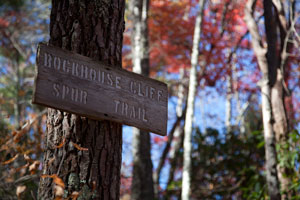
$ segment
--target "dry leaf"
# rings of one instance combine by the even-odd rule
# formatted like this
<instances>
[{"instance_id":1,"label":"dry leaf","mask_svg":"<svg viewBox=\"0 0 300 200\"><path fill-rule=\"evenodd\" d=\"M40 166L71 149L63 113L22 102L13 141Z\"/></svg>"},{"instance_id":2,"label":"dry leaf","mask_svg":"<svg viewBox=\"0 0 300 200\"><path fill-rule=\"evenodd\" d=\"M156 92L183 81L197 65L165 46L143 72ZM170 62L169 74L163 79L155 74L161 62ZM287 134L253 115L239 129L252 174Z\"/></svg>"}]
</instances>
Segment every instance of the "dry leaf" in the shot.
<instances>
[{"instance_id":1,"label":"dry leaf","mask_svg":"<svg viewBox=\"0 0 300 200\"><path fill-rule=\"evenodd\" d=\"M17 131L17 133L14 137L13 141L16 143L18 143L19 142L21 137L26 134L29 130L29 126L26 126L26 127L22 129L19 131Z\"/></svg>"},{"instance_id":2,"label":"dry leaf","mask_svg":"<svg viewBox=\"0 0 300 200\"><path fill-rule=\"evenodd\" d=\"M14 178L10 176L11 177L6 177L5 179L5 183L12 183L16 180Z\"/></svg>"},{"instance_id":3,"label":"dry leaf","mask_svg":"<svg viewBox=\"0 0 300 200\"><path fill-rule=\"evenodd\" d=\"M20 197L20 195L26 190L26 186L18 186L16 190L16 194L18 197L19 199Z\"/></svg>"},{"instance_id":4,"label":"dry leaf","mask_svg":"<svg viewBox=\"0 0 300 200\"><path fill-rule=\"evenodd\" d=\"M24 90L19 90L18 95L20 96L24 96L26 94Z\"/></svg>"},{"instance_id":5,"label":"dry leaf","mask_svg":"<svg viewBox=\"0 0 300 200\"><path fill-rule=\"evenodd\" d=\"M47 175L45 174L40 176L43 178L52 178L54 183L57 185L58 185L63 188L65 188L65 185L62 179L57 176L56 174L51 175Z\"/></svg>"},{"instance_id":6,"label":"dry leaf","mask_svg":"<svg viewBox=\"0 0 300 200\"><path fill-rule=\"evenodd\" d=\"M50 166L55 160L56 159L55 156L49 160L48 165Z\"/></svg>"},{"instance_id":7,"label":"dry leaf","mask_svg":"<svg viewBox=\"0 0 300 200\"><path fill-rule=\"evenodd\" d=\"M24 159L29 162L33 162L34 161L30 158L31 157L26 154L24 154Z\"/></svg>"},{"instance_id":8,"label":"dry leaf","mask_svg":"<svg viewBox=\"0 0 300 200\"><path fill-rule=\"evenodd\" d=\"M21 177L25 175L27 171L26 168L21 167L19 171L20 174L19 174ZM17 170L18 170L18 169L17 168Z\"/></svg>"},{"instance_id":9,"label":"dry leaf","mask_svg":"<svg viewBox=\"0 0 300 200\"><path fill-rule=\"evenodd\" d=\"M36 169L37 169L40 164L40 162L38 161L34 161L33 164L32 163L29 167L29 170L31 174L35 174Z\"/></svg>"},{"instance_id":10,"label":"dry leaf","mask_svg":"<svg viewBox=\"0 0 300 200\"><path fill-rule=\"evenodd\" d=\"M92 181L92 191L95 191L96 189L96 185L97 187L96 181Z\"/></svg>"},{"instance_id":11,"label":"dry leaf","mask_svg":"<svg viewBox=\"0 0 300 200\"><path fill-rule=\"evenodd\" d=\"M53 179L54 183L62 187L63 188L65 188L65 185L62 179L60 178L55 174L53 177Z\"/></svg>"},{"instance_id":12,"label":"dry leaf","mask_svg":"<svg viewBox=\"0 0 300 200\"><path fill-rule=\"evenodd\" d=\"M23 169L25 169L26 171L26 169L29 165L31 163L26 163L26 164L16 169L16 172L18 172Z\"/></svg>"},{"instance_id":13,"label":"dry leaf","mask_svg":"<svg viewBox=\"0 0 300 200\"><path fill-rule=\"evenodd\" d=\"M62 197L64 193L64 188L58 185L56 185L55 184L54 189L55 196L60 197Z\"/></svg>"},{"instance_id":14,"label":"dry leaf","mask_svg":"<svg viewBox=\"0 0 300 200\"><path fill-rule=\"evenodd\" d=\"M16 154L14 157L6 161L2 162L2 165L5 165L11 163L18 158L19 154Z\"/></svg>"},{"instance_id":15,"label":"dry leaf","mask_svg":"<svg viewBox=\"0 0 300 200\"><path fill-rule=\"evenodd\" d=\"M128 194L123 195L120 199L121 200L130 200L131 198L132 197Z\"/></svg>"},{"instance_id":16,"label":"dry leaf","mask_svg":"<svg viewBox=\"0 0 300 200\"><path fill-rule=\"evenodd\" d=\"M63 147L64 143L65 145L66 139L64 138L62 142L63 143L61 143L57 146L54 148L59 148Z\"/></svg>"},{"instance_id":17,"label":"dry leaf","mask_svg":"<svg viewBox=\"0 0 300 200\"><path fill-rule=\"evenodd\" d=\"M0 149L0 153L2 151L8 150L9 148L10 147L6 144L3 144Z\"/></svg>"},{"instance_id":18,"label":"dry leaf","mask_svg":"<svg viewBox=\"0 0 300 200\"><path fill-rule=\"evenodd\" d=\"M76 191L72 192L73 193L69 196L73 199L71 200L77 200L78 197L80 193Z\"/></svg>"},{"instance_id":19,"label":"dry leaf","mask_svg":"<svg viewBox=\"0 0 300 200\"><path fill-rule=\"evenodd\" d=\"M88 148L81 147L77 144L72 142L72 143L76 149L78 149L80 151L88 151Z\"/></svg>"}]
</instances>

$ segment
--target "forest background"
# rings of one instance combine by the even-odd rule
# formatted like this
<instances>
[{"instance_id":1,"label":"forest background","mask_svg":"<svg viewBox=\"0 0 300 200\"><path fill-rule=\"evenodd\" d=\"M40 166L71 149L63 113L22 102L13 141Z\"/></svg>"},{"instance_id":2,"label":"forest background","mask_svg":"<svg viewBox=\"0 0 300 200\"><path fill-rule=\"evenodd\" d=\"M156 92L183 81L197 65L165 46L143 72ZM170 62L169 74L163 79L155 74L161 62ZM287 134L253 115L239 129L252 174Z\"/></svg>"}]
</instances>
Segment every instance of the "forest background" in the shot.
<instances>
[{"instance_id":1,"label":"forest background","mask_svg":"<svg viewBox=\"0 0 300 200\"><path fill-rule=\"evenodd\" d=\"M245 0L241 1L217 0L198 1L192 0L150 0L147 12L148 17L146 21L149 46L147 51L149 55L149 76L167 83L169 91L168 136L163 137L150 134L151 156L150 171L145 172L151 176L151 181L146 183L145 187L154 189L147 191L157 199L185 199L182 184L186 160L187 138L188 106L193 108L189 156L190 160L188 198L197 199L276 199L279 195L283 199L299 199L300 187L299 176L300 152L300 82L299 52L300 38L300 2L295 0L289 1ZM43 0L34 0L10 1L0 0L0 162L0 198L5 199L36 199L41 173L47 108L31 104L35 67L35 55L38 42L45 42L49 40L49 30L51 2ZM123 126L123 162L121 172L121 199L131 199L143 193L134 181L145 178L134 172L134 168L140 160L132 152L140 151L133 145L136 138L131 127ZM136 25L137 21L134 15L134 0L126 0L125 29L123 43L123 68L134 71L135 47ZM191 105L188 100L191 88L190 81L193 65L192 57L195 25L197 17L201 19L199 37L196 47L199 51L194 67L196 84L195 101ZM269 98L270 125L268 130L265 118L264 99L265 95ZM270 143L266 131L274 135ZM282 121L283 125L279 123L278 116L283 113ZM274 160L276 167L267 165ZM277 99L282 99L283 104L277 103ZM265 152L273 152L269 158ZM275 183L276 187L271 189L270 184ZM276 173L268 173L276 169Z\"/></svg>"}]
</instances>

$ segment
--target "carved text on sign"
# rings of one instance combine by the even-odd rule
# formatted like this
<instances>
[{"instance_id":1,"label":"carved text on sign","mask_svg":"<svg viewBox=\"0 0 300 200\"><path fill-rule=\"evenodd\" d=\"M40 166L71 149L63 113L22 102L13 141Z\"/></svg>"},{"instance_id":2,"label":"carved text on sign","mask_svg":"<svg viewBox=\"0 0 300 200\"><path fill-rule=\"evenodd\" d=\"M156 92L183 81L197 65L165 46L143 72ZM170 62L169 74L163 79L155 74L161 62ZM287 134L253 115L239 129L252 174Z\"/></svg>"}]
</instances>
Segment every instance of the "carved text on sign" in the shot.
<instances>
[{"instance_id":1,"label":"carved text on sign","mask_svg":"<svg viewBox=\"0 0 300 200\"><path fill-rule=\"evenodd\" d=\"M97 84L105 84L109 86L115 87L117 89L122 89L121 84L121 76L115 76L109 72L103 71L100 69L95 69L85 65L77 63L71 60L67 60L67 59L55 56L49 53L44 53L44 67L51 68L59 72L66 73L79 78L87 80L92 81ZM158 90L151 86L146 85L141 82L134 81L130 81L130 92L135 95L137 95L141 97L145 97L155 101L161 101L162 94L162 90Z\"/></svg>"},{"instance_id":2,"label":"carved text on sign","mask_svg":"<svg viewBox=\"0 0 300 200\"><path fill-rule=\"evenodd\" d=\"M146 117L146 109L139 107L137 107L133 105L128 104L128 103L117 100L114 100L115 104L115 113L121 114L121 115L126 117L128 118L142 120L143 122L147 122L148 121Z\"/></svg>"},{"instance_id":3,"label":"carved text on sign","mask_svg":"<svg viewBox=\"0 0 300 200\"><path fill-rule=\"evenodd\" d=\"M64 50L48 45L40 44L38 49L37 58L37 74L35 80L35 86L33 98L34 103L77 114L98 120L109 120L137 127L146 131L153 132L162 135L166 135L167 123L167 107L168 93L166 84L122 69L111 67L87 57Z\"/></svg>"},{"instance_id":4,"label":"carved text on sign","mask_svg":"<svg viewBox=\"0 0 300 200\"><path fill-rule=\"evenodd\" d=\"M53 88L52 95L56 97L57 98L61 98L62 100L76 102L84 104L88 103L87 102L87 98L88 94L87 91L82 90L77 88L67 86L67 85L57 83L53 83Z\"/></svg>"}]
</instances>

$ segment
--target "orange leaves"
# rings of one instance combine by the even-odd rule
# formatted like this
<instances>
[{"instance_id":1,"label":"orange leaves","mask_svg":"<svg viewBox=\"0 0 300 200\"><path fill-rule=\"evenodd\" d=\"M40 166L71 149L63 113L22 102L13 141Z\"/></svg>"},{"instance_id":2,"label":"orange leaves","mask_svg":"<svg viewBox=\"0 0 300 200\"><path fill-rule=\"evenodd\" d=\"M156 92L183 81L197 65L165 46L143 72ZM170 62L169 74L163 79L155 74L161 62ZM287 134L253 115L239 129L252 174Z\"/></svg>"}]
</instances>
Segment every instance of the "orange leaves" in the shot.
<instances>
[{"instance_id":1,"label":"orange leaves","mask_svg":"<svg viewBox=\"0 0 300 200\"><path fill-rule=\"evenodd\" d=\"M63 188L65 188L65 185L62 179L57 176L56 174L50 175L43 174L42 176L41 174L41 178L52 178L54 183L59 186Z\"/></svg>"},{"instance_id":2,"label":"orange leaves","mask_svg":"<svg viewBox=\"0 0 300 200\"><path fill-rule=\"evenodd\" d=\"M23 135L24 135L29 131L31 124L30 125L29 120L23 127L22 129L18 131L15 131L11 134L14 136L13 141L16 143L18 143Z\"/></svg>"},{"instance_id":3,"label":"orange leaves","mask_svg":"<svg viewBox=\"0 0 300 200\"><path fill-rule=\"evenodd\" d=\"M18 186L16 190L16 194L18 198L19 200L21 195L26 189L26 186Z\"/></svg>"},{"instance_id":4,"label":"orange leaves","mask_svg":"<svg viewBox=\"0 0 300 200\"><path fill-rule=\"evenodd\" d=\"M20 97L25 96L26 92L23 90L19 90L18 92L18 96L22 96Z\"/></svg>"},{"instance_id":5,"label":"orange leaves","mask_svg":"<svg viewBox=\"0 0 300 200\"><path fill-rule=\"evenodd\" d=\"M65 137L62 142L57 146L54 148L62 148L64 145L66 141Z\"/></svg>"},{"instance_id":6,"label":"orange leaves","mask_svg":"<svg viewBox=\"0 0 300 200\"><path fill-rule=\"evenodd\" d=\"M37 169L38 169L39 165L40 165L40 161L35 161L29 166L29 170L31 174L35 174Z\"/></svg>"},{"instance_id":7,"label":"orange leaves","mask_svg":"<svg viewBox=\"0 0 300 200\"><path fill-rule=\"evenodd\" d=\"M24 154L24 159L28 162L33 162L35 161L31 159L30 156L29 156L26 154Z\"/></svg>"},{"instance_id":8,"label":"orange leaves","mask_svg":"<svg viewBox=\"0 0 300 200\"><path fill-rule=\"evenodd\" d=\"M154 136L154 138L153 139L155 144L161 145L168 141L168 137L167 136L163 137Z\"/></svg>"},{"instance_id":9,"label":"orange leaves","mask_svg":"<svg viewBox=\"0 0 300 200\"><path fill-rule=\"evenodd\" d=\"M64 188L58 185L55 185L54 187L54 191L56 198L57 199L61 199L62 195L63 197L64 192Z\"/></svg>"},{"instance_id":10,"label":"orange leaves","mask_svg":"<svg viewBox=\"0 0 300 200\"><path fill-rule=\"evenodd\" d=\"M14 157L6 161L2 162L2 165L6 165L11 163L18 158L19 154L16 154Z\"/></svg>"},{"instance_id":11,"label":"orange leaves","mask_svg":"<svg viewBox=\"0 0 300 200\"><path fill-rule=\"evenodd\" d=\"M77 144L72 142L72 143L76 149L78 149L80 151L88 151L88 148L81 147Z\"/></svg>"},{"instance_id":12,"label":"orange leaves","mask_svg":"<svg viewBox=\"0 0 300 200\"><path fill-rule=\"evenodd\" d=\"M81 147L77 144L71 141L72 144L77 150L82 151L88 151L88 148ZM58 145L54 148L62 148L65 144L66 143L66 139L64 138L62 142Z\"/></svg>"},{"instance_id":13,"label":"orange leaves","mask_svg":"<svg viewBox=\"0 0 300 200\"><path fill-rule=\"evenodd\" d=\"M79 192L75 191L71 193L73 194L70 195L70 197L72 200L76 200L80 194Z\"/></svg>"},{"instance_id":14,"label":"orange leaves","mask_svg":"<svg viewBox=\"0 0 300 200\"><path fill-rule=\"evenodd\" d=\"M9 26L9 21L5 20L7 19L1 18L0 19L0 27L4 27L4 28Z\"/></svg>"},{"instance_id":15,"label":"orange leaves","mask_svg":"<svg viewBox=\"0 0 300 200\"><path fill-rule=\"evenodd\" d=\"M194 17L189 15L190 11L190 8L194 6L192 2L188 1L178 1L180 2L155 0L151 2L149 25L149 30L151 50L150 53L151 66L155 66L156 69L161 70L160 67L166 67L168 72L177 73L180 67L186 67L190 66L189 55L192 44L191 36L192 36L194 24Z\"/></svg>"},{"instance_id":16,"label":"orange leaves","mask_svg":"<svg viewBox=\"0 0 300 200\"><path fill-rule=\"evenodd\" d=\"M44 174L45 175L41 175L41 178L52 178L54 183L55 183L54 189L54 193L56 197L55 200L60 200L64 199L62 197L64 193L65 184L64 183L62 179L57 176L57 174L48 175Z\"/></svg>"}]
</instances>

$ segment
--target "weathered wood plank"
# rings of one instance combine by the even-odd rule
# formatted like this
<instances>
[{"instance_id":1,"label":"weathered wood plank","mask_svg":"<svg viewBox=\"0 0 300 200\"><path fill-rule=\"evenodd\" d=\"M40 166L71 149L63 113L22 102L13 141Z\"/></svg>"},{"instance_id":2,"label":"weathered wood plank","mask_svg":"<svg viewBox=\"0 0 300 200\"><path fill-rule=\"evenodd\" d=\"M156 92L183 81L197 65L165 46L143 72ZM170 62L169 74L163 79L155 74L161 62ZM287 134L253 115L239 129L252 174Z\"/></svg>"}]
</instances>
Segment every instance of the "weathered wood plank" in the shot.
<instances>
[{"instance_id":1,"label":"weathered wood plank","mask_svg":"<svg viewBox=\"0 0 300 200\"><path fill-rule=\"evenodd\" d=\"M40 43L37 52L37 71L35 79L35 85L32 103L38 104L99 120L109 120L132 126L161 135L166 135L167 123L167 107L168 95L167 86L165 83L131 72L121 69L110 67L90 58L48 45Z\"/></svg>"}]
</instances>

